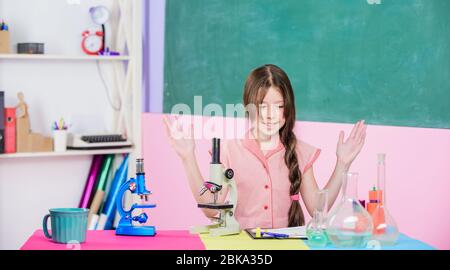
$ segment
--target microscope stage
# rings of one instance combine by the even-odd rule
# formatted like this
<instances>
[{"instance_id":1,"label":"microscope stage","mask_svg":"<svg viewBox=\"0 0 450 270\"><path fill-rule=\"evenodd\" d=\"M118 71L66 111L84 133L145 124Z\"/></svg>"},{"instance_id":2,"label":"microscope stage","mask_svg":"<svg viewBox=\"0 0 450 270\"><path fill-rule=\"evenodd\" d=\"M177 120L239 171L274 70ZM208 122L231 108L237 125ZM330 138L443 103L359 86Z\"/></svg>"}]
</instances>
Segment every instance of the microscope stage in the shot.
<instances>
[{"instance_id":1,"label":"microscope stage","mask_svg":"<svg viewBox=\"0 0 450 270\"><path fill-rule=\"evenodd\" d=\"M233 207L233 205L231 204L219 204L209 203L207 204L198 204L198 208L216 209L220 210L221 209L232 209Z\"/></svg>"}]
</instances>

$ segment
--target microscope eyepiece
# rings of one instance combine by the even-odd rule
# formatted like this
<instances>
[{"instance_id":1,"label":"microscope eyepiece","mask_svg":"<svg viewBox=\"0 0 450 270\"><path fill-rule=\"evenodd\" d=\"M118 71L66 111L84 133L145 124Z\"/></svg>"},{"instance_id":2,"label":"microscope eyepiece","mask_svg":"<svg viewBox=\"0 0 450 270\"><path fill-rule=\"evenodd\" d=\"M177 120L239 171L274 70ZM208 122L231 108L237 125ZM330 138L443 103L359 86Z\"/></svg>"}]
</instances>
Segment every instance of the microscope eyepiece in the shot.
<instances>
[{"instance_id":1,"label":"microscope eyepiece","mask_svg":"<svg viewBox=\"0 0 450 270\"><path fill-rule=\"evenodd\" d=\"M212 143L212 159L211 164L220 164L220 139L218 138L213 138Z\"/></svg>"},{"instance_id":2,"label":"microscope eyepiece","mask_svg":"<svg viewBox=\"0 0 450 270\"><path fill-rule=\"evenodd\" d=\"M143 174L144 172L144 168L143 159L141 158L137 159L136 160L136 173L139 174Z\"/></svg>"}]
</instances>

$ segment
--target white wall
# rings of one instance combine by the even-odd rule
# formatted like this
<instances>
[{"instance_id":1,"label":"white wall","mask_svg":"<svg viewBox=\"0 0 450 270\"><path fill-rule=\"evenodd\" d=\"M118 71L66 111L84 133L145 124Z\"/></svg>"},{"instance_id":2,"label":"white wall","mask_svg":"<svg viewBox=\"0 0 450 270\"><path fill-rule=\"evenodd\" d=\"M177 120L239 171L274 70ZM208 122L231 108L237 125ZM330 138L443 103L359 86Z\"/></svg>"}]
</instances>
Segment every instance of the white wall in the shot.
<instances>
[{"instance_id":1,"label":"white wall","mask_svg":"<svg viewBox=\"0 0 450 270\"><path fill-rule=\"evenodd\" d=\"M28 104L31 118L32 131L51 135L50 125L52 121L62 116L72 120L73 132L98 132L108 130L110 126L110 108L104 87L100 80L95 61L56 61L0 60L0 90L5 91L6 97L6 106L15 106L17 102L16 93L22 91ZM77 207L89 169L92 156L87 156L75 157L29 158L0 159L0 249L18 249L35 230L41 228L41 219L51 207ZM82 31L93 26L88 15L88 7L101 3L110 6L114 0L95 1L91 0L0 0L0 19L4 19L10 25L11 35L14 51L16 42L45 42L47 54L83 55L80 45Z\"/></svg>"}]
</instances>

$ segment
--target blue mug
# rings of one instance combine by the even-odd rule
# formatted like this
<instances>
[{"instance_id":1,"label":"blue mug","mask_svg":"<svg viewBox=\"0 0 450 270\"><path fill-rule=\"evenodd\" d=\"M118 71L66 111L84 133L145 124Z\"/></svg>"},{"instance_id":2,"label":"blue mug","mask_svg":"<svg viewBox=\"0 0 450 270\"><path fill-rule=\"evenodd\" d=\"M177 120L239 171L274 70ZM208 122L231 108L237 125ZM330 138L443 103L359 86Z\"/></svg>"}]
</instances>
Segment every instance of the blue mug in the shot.
<instances>
[{"instance_id":1,"label":"blue mug","mask_svg":"<svg viewBox=\"0 0 450 270\"><path fill-rule=\"evenodd\" d=\"M81 243L85 242L86 238L87 224L89 209L83 208L55 208L49 210L50 214L45 215L43 219L43 230L46 237L53 240L54 242L67 244L68 243ZM48 218L51 218L51 234L49 233L47 228Z\"/></svg>"}]
</instances>

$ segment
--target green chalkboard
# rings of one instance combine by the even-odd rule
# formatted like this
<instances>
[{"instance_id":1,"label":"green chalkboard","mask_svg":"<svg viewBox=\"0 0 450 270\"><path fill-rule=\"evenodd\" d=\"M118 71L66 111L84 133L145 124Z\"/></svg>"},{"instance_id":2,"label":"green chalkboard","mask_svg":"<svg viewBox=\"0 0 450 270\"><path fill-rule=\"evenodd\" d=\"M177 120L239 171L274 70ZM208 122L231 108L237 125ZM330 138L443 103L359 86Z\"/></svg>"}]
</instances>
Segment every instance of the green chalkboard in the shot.
<instances>
[{"instance_id":1,"label":"green chalkboard","mask_svg":"<svg viewBox=\"0 0 450 270\"><path fill-rule=\"evenodd\" d=\"M370 124L423 127L450 128L450 0L382 0L380 5L371 5L365 0L166 0L166 12L164 86L164 112L170 112L174 104L185 103L193 108L195 95L202 96L203 105L210 103L231 104L242 102L243 85L248 73L254 68L266 63L277 64L288 73L295 90L298 120L350 123L363 118Z\"/></svg>"}]
</instances>

